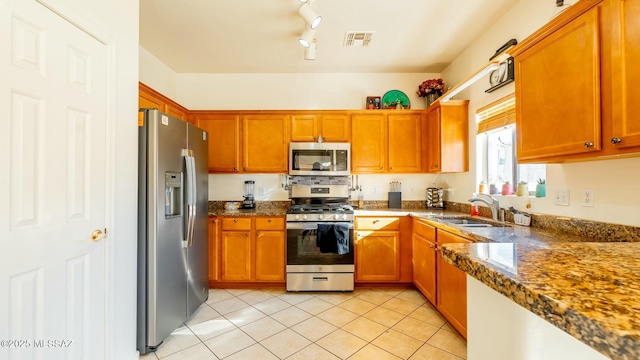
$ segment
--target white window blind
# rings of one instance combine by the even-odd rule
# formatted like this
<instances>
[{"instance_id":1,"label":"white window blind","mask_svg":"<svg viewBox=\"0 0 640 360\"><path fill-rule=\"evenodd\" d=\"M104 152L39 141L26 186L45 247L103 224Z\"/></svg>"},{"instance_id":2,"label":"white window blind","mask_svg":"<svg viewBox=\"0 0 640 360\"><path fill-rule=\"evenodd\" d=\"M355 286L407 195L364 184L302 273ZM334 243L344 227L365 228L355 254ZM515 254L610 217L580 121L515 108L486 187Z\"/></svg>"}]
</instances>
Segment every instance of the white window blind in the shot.
<instances>
[{"instance_id":1,"label":"white window blind","mask_svg":"<svg viewBox=\"0 0 640 360\"><path fill-rule=\"evenodd\" d=\"M516 115L515 108L515 94L511 94L481 108L476 111L476 117L478 120L478 129L477 133L479 134L504 127L511 124L515 124Z\"/></svg>"}]
</instances>

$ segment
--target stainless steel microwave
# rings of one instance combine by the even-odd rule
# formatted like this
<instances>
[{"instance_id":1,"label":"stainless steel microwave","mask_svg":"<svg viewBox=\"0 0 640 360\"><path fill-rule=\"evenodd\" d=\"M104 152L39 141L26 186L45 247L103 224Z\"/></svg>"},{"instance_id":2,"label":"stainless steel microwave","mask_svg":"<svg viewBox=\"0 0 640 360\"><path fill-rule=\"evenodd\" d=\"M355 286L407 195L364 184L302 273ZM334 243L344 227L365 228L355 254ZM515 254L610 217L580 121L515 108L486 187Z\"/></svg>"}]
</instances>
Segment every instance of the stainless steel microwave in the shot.
<instances>
[{"instance_id":1,"label":"stainless steel microwave","mask_svg":"<svg viewBox=\"0 0 640 360\"><path fill-rule=\"evenodd\" d=\"M289 144L289 175L333 176L350 175L350 143L326 143L304 142L297 142Z\"/></svg>"}]
</instances>

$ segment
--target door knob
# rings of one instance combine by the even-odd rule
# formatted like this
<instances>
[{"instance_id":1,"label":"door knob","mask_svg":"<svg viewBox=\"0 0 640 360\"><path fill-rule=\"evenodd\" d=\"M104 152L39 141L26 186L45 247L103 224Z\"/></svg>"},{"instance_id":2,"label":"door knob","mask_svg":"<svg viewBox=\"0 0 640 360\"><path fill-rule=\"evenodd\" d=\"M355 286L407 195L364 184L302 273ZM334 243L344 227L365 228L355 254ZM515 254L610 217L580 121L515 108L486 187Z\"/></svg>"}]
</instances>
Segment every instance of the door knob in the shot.
<instances>
[{"instance_id":1,"label":"door knob","mask_svg":"<svg viewBox=\"0 0 640 360\"><path fill-rule=\"evenodd\" d=\"M104 238L108 237L107 236L107 232L106 227L104 233L99 229L94 230L91 235L91 240L95 242L98 242Z\"/></svg>"}]
</instances>

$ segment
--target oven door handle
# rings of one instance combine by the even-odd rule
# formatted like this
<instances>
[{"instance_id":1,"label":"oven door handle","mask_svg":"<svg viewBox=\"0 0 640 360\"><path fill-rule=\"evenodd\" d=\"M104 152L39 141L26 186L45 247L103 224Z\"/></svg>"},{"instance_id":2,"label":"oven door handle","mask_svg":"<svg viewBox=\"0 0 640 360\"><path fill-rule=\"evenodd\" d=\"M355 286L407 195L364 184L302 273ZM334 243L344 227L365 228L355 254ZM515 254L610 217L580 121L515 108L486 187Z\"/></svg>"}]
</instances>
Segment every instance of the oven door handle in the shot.
<instances>
[{"instance_id":1,"label":"oven door handle","mask_svg":"<svg viewBox=\"0 0 640 360\"><path fill-rule=\"evenodd\" d=\"M286 229L299 230L297 229L304 230L316 230L320 222L287 222L286 225ZM329 224L346 224L343 222L322 222L320 223ZM350 222L349 223L345 223L347 224L349 229L353 229L354 228L354 224Z\"/></svg>"}]
</instances>

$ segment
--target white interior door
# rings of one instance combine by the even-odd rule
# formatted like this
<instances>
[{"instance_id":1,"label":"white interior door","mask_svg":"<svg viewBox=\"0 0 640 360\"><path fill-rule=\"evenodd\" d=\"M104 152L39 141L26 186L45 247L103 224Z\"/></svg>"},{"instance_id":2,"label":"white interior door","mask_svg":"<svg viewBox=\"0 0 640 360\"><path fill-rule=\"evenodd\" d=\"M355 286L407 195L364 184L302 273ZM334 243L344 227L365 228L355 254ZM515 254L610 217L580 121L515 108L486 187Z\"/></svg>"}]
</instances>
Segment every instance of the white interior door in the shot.
<instances>
[{"instance_id":1,"label":"white interior door","mask_svg":"<svg viewBox=\"0 0 640 360\"><path fill-rule=\"evenodd\" d=\"M0 139L0 340L11 340L0 345L0 359L99 359L105 355L105 240L91 241L94 230L104 231L107 223L106 162L106 47L83 31L33 0L0 0Z\"/></svg>"}]
</instances>

